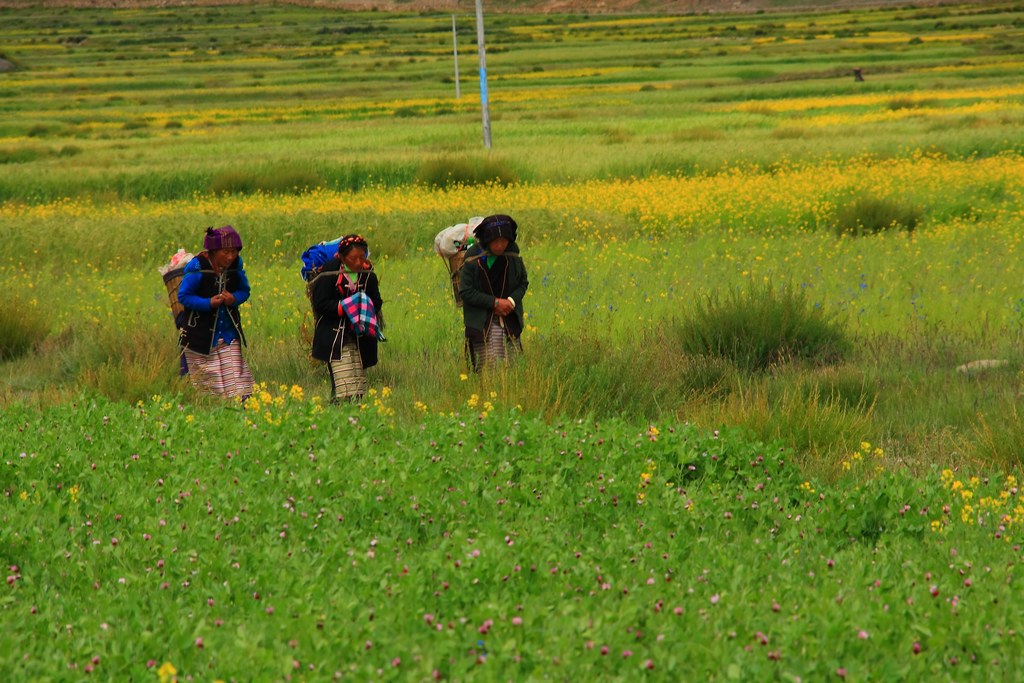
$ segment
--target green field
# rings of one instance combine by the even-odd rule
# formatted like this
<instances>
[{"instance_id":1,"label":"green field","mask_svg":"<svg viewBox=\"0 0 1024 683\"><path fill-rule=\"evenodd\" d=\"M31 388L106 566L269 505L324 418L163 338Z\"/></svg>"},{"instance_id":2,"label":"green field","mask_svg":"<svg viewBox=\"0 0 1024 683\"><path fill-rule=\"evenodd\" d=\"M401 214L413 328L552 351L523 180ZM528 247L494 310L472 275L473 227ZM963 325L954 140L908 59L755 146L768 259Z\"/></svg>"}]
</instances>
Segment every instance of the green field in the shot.
<instances>
[{"instance_id":1,"label":"green field","mask_svg":"<svg viewBox=\"0 0 1024 683\"><path fill-rule=\"evenodd\" d=\"M1023 514L1016 489L1024 450L1021 231L1024 195L1024 8L1008 2L965 5L671 16L489 14L487 25L493 149L483 148L472 15L457 13L462 97L455 99L451 14L351 12L277 4L120 9L6 8L0 26L0 97L0 355L0 560L9 568L0 611L13 636L0 640L0 679L7 680L499 680L1014 680L1024 615L1014 601ZM237 227L254 296L243 308L258 394L241 406L198 397L177 373L175 334L158 268L177 248L196 249L207 224ZM308 358L310 317L297 257L310 244L358 230L369 239L385 302L387 337L364 404L328 407L326 373ZM432 237L444 227L492 212L516 216L530 279L522 362L479 378L465 369L461 320Z\"/></svg>"}]
</instances>

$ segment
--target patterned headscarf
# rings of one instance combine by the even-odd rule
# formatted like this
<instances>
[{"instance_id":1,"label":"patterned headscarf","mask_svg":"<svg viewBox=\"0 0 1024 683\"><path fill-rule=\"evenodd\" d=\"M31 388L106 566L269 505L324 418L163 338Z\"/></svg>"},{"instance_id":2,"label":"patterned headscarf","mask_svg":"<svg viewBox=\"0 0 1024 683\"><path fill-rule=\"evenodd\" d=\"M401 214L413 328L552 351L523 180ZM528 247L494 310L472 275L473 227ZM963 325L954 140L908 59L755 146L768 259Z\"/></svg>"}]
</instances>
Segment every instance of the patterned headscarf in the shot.
<instances>
[{"instance_id":1,"label":"patterned headscarf","mask_svg":"<svg viewBox=\"0 0 1024 683\"><path fill-rule=\"evenodd\" d=\"M367 257L369 254L368 242L360 234L351 234L343 237L338 243L338 254L343 257L352 249L356 247L362 247L367 253Z\"/></svg>"},{"instance_id":2,"label":"patterned headscarf","mask_svg":"<svg viewBox=\"0 0 1024 683\"><path fill-rule=\"evenodd\" d=\"M203 246L206 251L213 251L227 248L242 249L242 242L240 236L234 228L230 225L226 225L218 228L207 227L204 239Z\"/></svg>"}]
</instances>

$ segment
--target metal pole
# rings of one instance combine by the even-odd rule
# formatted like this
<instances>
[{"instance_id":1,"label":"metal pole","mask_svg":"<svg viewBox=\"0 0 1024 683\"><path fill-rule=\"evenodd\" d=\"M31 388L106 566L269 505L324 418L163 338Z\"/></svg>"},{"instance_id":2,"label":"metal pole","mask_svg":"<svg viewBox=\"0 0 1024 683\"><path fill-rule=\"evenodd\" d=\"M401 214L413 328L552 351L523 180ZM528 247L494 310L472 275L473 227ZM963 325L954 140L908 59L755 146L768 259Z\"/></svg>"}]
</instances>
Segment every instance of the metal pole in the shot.
<instances>
[{"instance_id":1,"label":"metal pole","mask_svg":"<svg viewBox=\"0 0 1024 683\"><path fill-rule=\"evenodd\" d=\"M480 87L483 134L485 148L491 149L491 131L488 96L484 31L482 0L476 0L477 38L478 42Z\"/></svg>"},{"instance_id":2,"label":"metal pole","mask_svg":"<svg viewBox=\"0 0 1024 683\"><path fill-rule=\"evenodd\" d=\"M461 95L460 88L460 81L458 59L457 34L456 29L456 17L453 13L452 18L452 26L453 44L454 64L455 90L456 99L460 99Z\"/></svg>"}]
</instances>

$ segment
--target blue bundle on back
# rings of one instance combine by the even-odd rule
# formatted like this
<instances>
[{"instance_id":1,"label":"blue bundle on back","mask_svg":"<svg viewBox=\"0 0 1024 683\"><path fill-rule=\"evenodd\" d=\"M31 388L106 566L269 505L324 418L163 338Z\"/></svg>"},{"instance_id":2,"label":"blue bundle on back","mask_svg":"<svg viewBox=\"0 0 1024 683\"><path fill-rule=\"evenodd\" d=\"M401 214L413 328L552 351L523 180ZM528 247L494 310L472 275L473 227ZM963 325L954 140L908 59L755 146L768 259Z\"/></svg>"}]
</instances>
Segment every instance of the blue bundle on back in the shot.
<instances>
[{"instance_id":1,"label":"blue bundle on back","mask_svg":"<svg viewBox=\"0 0 1024 683\"><path fill-rule=\"evenodd\" d=\"M327 262L331 260L337 253L339 244L341 237L332 240L318 243L308 248L300 257L303 264L301 271L301 277L307 282L313 278Z\"/></svg>"}]
</instances>

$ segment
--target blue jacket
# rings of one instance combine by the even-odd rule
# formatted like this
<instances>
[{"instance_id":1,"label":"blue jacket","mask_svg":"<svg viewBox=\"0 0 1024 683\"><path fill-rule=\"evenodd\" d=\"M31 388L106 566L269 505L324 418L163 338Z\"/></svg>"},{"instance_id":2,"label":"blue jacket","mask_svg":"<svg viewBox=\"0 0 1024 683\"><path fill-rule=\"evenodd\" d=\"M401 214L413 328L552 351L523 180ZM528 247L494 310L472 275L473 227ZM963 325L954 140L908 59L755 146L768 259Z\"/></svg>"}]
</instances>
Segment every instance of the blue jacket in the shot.
<instances>
[{"instance_id":1,"label":"blue jacket","mask_svg":"<svg viewBox=\"0 0 1024 683\"><path fill-rule=\"evenodd\" d=\"M238 307L247 301L250 295L250 286L245 273L241 255L219 278L214 272L204 251L191 260L185 267L182 281L179 287L178 300L185 309L178 322L181 328L183 345L195 352L209 354L219 340L229 343L240 339L244 345L245 341ZM209 299L220 293L222 288L232 293L236 299L235 305L211 308Z\"/></svg>"}]
</instances>

